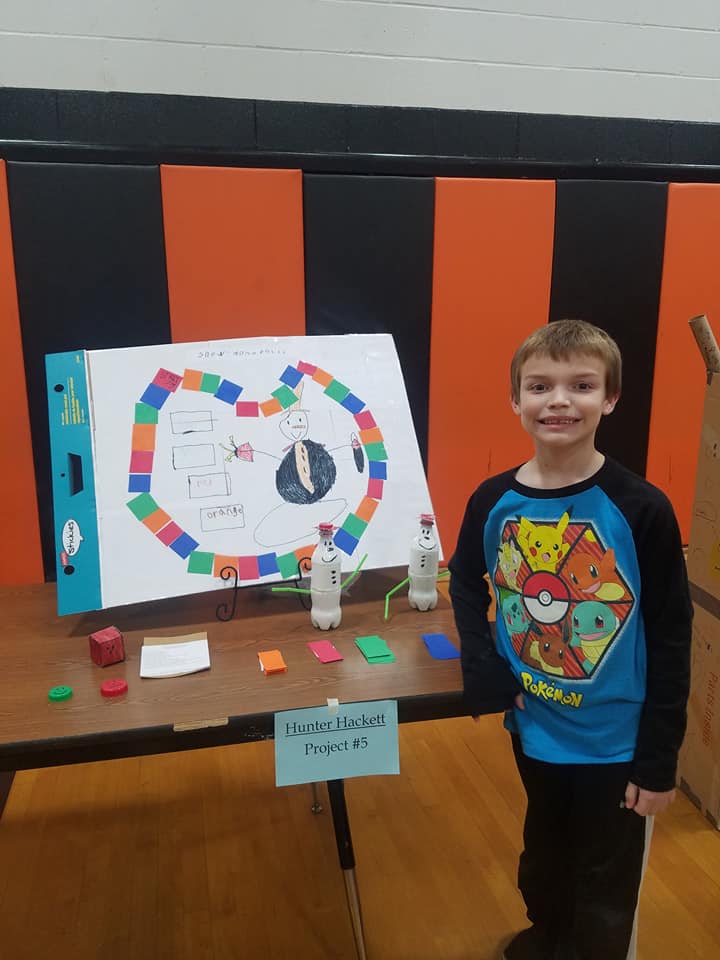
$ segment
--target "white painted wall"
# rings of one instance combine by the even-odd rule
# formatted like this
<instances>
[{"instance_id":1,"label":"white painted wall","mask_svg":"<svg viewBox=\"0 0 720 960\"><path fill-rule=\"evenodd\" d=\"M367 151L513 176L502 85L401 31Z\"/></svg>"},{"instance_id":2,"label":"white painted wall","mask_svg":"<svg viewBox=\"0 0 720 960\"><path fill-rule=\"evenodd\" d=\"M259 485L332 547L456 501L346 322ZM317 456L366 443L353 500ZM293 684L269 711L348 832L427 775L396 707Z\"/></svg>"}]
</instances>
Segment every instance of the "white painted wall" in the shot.
<instances>
[{"instance_id":1,"label":"white painted wall","mask_svg":"<svg viewBox=\"0 0 720 960\"><path fill-rule=\"evenodd\" d=\"M257 99L423 106L531 112L720 121L720 0L422 0L0 0L0 86L190 94Z\"/></svg>"}]
</instances>

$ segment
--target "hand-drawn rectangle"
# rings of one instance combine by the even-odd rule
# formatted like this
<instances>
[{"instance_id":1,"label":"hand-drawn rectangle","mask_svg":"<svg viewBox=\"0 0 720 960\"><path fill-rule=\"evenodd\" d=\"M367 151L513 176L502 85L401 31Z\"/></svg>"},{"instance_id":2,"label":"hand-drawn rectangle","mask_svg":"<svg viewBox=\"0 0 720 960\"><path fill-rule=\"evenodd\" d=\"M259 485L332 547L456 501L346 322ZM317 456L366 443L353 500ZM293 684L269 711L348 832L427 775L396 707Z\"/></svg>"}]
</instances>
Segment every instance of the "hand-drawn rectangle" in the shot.
<instances>
[{"instance_id":1,"label":"hand-drawn rectangle","mask_svg":"<svg viewBox=\"0 0 720 960\"><path fill-rule=\"evenodd\" d=\"M223 472L218 473L197 475L189 475L188 480L189 494L190 498L200 498L220 496L229 496L231 492L230 478L228 473Z\"/></svg>"},{"instance_id":2,"label":"hand-drawn rectangle","mask_svg":"<svg viewBox=\"0 0 720 960\"><path fill-rule=\"evenodd\" d=\"M245 524L245 513L242 503L204 508L200 512L201 528L204 532L224 529L243 528Z\"/></svg>"},{"instance_id":3,"label":"hand-drawn rectangle","mask_svg":"<svg viewBox=\"0 0 720 960\"><path fill-rule=\"evenodd\" d=\"M172 449L172 461L174 470L179 470L209 466L214 466L216 463L214 444L190 444L182 446L174 446Z\"/></svg>"},{"instance_id":4,"label":"hand-drawn rectangle","mask_svg":"<svg viewBox=\"0 0 720 960\"><path fill-rule=\"evenodd\" d=\"M212 412L208 410L202 410L200 411L180 411L172 412L170 415L172 433L176 435L184 435L199 432L211 432L213 429L213 419Z\"/></svg>"}]
</instances>

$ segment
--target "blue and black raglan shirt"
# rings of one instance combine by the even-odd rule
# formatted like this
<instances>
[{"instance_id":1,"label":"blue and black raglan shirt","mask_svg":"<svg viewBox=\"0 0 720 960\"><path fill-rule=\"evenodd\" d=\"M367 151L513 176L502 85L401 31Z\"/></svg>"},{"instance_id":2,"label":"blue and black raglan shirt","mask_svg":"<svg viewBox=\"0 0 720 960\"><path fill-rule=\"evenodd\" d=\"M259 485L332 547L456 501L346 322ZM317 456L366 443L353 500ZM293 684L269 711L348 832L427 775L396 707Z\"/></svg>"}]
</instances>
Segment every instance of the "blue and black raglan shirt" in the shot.
<instances>
[{"instance_id":1,"label":"blue and black raglan shirt","mask_svg":"<svg viewBox=\"0 0 720 960\"><path fill-rule=\"evenodd\" d=\"M559 489L533 489L515 481L516 468L482 483L469 500L454 556L450 560L452 600L461 644L465 699L471 715L509 708L517 691L524 692L525 709L508 712L506 726L519 734L525 755L552 763L604 763L633 761L632 780L645 789L663 791L674 787L678 752L684 735L689 687L692 609L678 525L669 501L660 490L608 458L597 473L581 483ZM491 636L487 615L490 599L486 572L497 600L495 639Z\"/></svg>"}]
</instances>

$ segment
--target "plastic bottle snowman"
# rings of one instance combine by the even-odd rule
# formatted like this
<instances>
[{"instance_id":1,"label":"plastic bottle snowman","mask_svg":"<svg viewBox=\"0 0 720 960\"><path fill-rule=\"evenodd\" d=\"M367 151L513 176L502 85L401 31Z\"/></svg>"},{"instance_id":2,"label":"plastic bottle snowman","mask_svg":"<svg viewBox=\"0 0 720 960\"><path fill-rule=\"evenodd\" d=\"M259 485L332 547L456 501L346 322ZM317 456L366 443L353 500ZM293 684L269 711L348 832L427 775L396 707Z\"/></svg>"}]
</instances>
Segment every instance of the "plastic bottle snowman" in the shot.
<instances>
[{"instance_id":1,"label":"plastic bottle snowman","mask_svg":"<svg viewBox=\"0 0 720 960\"><path fill-rule=\"evenodd\" d=\"M410 560L408 572L410 582L408 595L410 606L421 611L434 609L438 601L436 585L438 571L439 549L434 527L435 523L433 514L420 514L420 530L417 536L413 538L410 549Z\"/></svg>"},{"instance_id":2,"label":"plastic bottle snowman","mask_svg":"<svg viewBox=\"0 0 720 960\"><path fill-rule=\"evenodd\" d=\"M339 626L342 616L340 603L341 597L341 561L333 539L333 523L320 523L319 528L319 541L313 553L310 575L311 610L311 622L317 629L326 630Z\"/></svg>"}]
</instances>

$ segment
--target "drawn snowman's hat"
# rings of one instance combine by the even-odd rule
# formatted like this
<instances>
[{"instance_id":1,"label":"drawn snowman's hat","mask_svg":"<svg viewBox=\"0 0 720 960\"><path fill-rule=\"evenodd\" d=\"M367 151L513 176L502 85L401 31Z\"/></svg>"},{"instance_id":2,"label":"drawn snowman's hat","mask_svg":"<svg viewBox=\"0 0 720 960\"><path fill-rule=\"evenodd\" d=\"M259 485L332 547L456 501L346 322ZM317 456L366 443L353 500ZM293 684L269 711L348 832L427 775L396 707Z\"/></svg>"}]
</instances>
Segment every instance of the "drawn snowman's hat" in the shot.
<instances>
[{"instance_id":1,"label":"drawn snowman's hat","mask_svg":"<svg viewBox=\"0 0 720 960\"><path fill-rule=\"evenodd\" d=\"M287 409L287 413L294 412L309 412L301 406L302 395L304 388L304 380L301 380L296 386L295 388L291 388L297 397L297 400Z\"/></svg>"}]
</instances>

